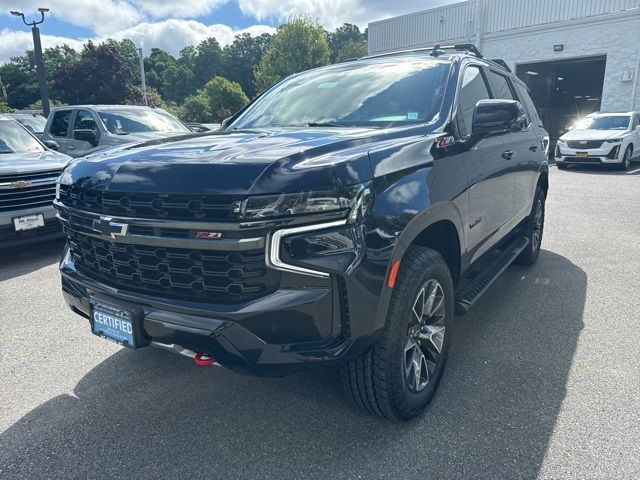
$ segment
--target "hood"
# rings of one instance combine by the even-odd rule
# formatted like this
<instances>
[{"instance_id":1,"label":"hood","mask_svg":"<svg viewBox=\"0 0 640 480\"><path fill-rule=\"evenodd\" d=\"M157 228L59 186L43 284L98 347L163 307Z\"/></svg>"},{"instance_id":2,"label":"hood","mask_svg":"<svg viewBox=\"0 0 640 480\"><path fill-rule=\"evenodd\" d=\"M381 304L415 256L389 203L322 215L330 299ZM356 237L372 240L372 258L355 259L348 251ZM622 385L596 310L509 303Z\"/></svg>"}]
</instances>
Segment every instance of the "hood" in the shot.
<instances>
[{"instance_id":1,"label":"hood","mask_svg":"<svg viewBox=\"0 0 640 480\"><path fill-rule=\"evenodd\" d=\"M60 170L66 166L72 159L68 156L58 152L48 150L44 152L23 153L15 154L0 154L0 176L5 175L13 175L23 173L35 173L41 171Z\"/></svg>"},{"instance_id":2,"label":"hood","mask_svg":"<svg viewBox=\"0 0 640 480\"><path fill-rule=\"evenodd\" d=\"M286 131L211 132L197 135L190 135L109 149L74 161L64 173L62 181L67 184L75 183L86 188L95 188L117 191L169 193L228 194L238 195L279 193L346 186L371 180L373 176L367 152L373 144L398 135L397 131L364 129L305 129Z\"/></svg>"},{"instance_id":3,"label":"hood","mask_svg":"<svg viewBox=\"0 0 640 480\"><path fill-rule=\"evenodd\" d=\"M621 137L627 134L629 131L617 130L573 130L560 137L560 139L566 141L589 140L607 140Z\"/></svg>"}]
</instances>

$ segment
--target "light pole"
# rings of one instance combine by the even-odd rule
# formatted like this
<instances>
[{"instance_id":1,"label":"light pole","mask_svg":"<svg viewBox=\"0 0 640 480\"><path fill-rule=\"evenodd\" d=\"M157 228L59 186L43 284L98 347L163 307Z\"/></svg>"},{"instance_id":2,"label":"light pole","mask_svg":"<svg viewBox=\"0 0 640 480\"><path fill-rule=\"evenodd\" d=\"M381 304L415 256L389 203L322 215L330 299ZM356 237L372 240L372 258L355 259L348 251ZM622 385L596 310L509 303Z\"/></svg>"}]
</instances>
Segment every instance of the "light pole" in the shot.
<instances>
[{"instance_id":1,"label":"light pole","mask_svg":"<svg viewBox=\"0 0 640 480\"><path fill-rule=\"evenodd\" d=\"M50 105L48 92L46 82L45 70L41 42L39 28L36 26L44 22L45 14L49 9L47 8L38 8L42 18L38 21L27 22L23 13L18 11L10 11L11 15L21 17L25 25L32 27L32 32L34 45L36 64L39 81L43 112L44 116L47 117L50 111Z\"/></svg>"}]
</instances>

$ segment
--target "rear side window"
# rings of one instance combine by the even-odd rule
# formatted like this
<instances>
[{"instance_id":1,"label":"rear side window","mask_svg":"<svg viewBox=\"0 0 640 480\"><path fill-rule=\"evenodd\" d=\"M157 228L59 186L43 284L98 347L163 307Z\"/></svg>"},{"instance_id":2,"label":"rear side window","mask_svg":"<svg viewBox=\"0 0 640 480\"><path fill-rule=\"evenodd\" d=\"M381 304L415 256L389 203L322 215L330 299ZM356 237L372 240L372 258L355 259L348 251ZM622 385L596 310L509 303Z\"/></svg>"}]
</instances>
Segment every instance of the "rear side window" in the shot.
<instances>
[{"instance_id":1,"label":"rear side window","mask_svg":"<svg viewBox=\"0 0 640 480\"><path fill-rule=\"evenodd\" d=\"M533 123L542 126L542 122L535 106L528 92L526 87L523 86L516 82L514 84L519 98L518 99L524 107L527 112L529 117Z\"/></svg>"},{"instance_id":2,"label":"rear side window","mask_svg":"<svg viewBox=\"0 0 640 480\"><path fill-rule=\"evenodd\" d=\"M633 129L637 128L640 124L640 115L634 115L633 119L633 123L632 128Z\"/></svg>"},{"instance_id":3,"label":"rear side window","mask_svg":"<svg viewBox=\"0 0 640 480\"><path fill-rule=\"evenodd\" d=\"M87 129L96 131L97 129L96 121L90 112L85 110L79 110L76 118L74 126L74 130L83 129Z\"/></svg>"},{"instance_id":4,"label":"rear side window","mask_svg":"<svg viewBox=\"0 0 640 480\"><path fill-rule=\"evenodd\" d=\"M63 137L67 137L68 129L72 112L71 110L61 110L55 112L53 117L49 131L54 136Z\"/></svg>"},{"instance_id":5,"label":"rear side window","mask_svg":"<svg viewBox=\"0 0 640 480\"><path fill-rule=\"evenodd\" d=\"M473 115L476 104L481 100L490 98L488 90L483 76L479 67L471 66L465 70L462 79L462 84L460 90L458 105L458 125L462 136L468 136L471 132Z\"/></svg>"},{"instance_id":6,"label":"rear side window","mask_svg":"<svg viewBox=\"0 0 640 480\"><path fill-rule=\"evenodd\" d=\"M493 98L498 99L515 100L515 98L512 91L508 80L505 76L501 75L489 70L487 74L487 77L493 94Z\"/></svg>"}]
</instances>

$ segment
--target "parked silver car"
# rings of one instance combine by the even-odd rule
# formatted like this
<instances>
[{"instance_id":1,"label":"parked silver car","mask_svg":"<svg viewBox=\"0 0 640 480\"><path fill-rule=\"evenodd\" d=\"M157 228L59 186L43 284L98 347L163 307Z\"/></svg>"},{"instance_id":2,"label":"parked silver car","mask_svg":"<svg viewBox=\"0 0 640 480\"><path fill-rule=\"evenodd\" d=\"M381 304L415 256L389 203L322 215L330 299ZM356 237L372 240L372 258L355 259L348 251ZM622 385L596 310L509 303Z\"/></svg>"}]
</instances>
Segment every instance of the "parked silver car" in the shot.
<instances>
[{"instance_id":1,"label":"parked silver car","mask_svg":"<svg viewBox=\"0 0 640 480\"><path fill-rule=\"evenodd\" d=\"M17 112L15 113L7 114L7 116L16 120L26 128L32 133L39 139L42 139L42 135L46 124L46 118L39 113L21 112Z\"/></svg>"},{"instance_id":2,"label":"parked silver car","mask_svg":"<svg viewBox=\"0 0 640 480\"><path fill-rule=\"evenodd\" d=\"M0 115L0 248L24 244L35 241L40 241L62 236L62 231L53 206L57 176L72 158L47 147L18 122L4 115ZM55 147L55 143L50 143L50 147Z\"/></svg>"},{"instance_id":3,"label":"parked silver car","mask_svg":"<svg viewBox=\"0 0 640 480\"><path fill-rule=\"evenodd\" d=\"M191 133L190 129L178 119L164 110L150 107L114 105L84 105L53 108L48 118L42 140L55 140L59 145L59 151L74 157L79 157L92 153L97 150L126 144Z\"/></svg>"}]
</instances>

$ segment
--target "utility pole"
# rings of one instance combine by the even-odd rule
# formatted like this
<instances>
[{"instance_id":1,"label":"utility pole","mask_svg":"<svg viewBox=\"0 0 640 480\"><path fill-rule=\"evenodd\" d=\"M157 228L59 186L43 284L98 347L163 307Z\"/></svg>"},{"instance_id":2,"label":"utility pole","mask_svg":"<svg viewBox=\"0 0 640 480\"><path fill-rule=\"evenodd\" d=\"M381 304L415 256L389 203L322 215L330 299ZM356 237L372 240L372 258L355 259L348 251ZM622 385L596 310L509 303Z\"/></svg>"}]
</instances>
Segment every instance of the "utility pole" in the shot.
<instances>
[{"instance_id":1,"label":"utility pole","mask_svg":"<svg viewBox=\"0 0 640 480\"><path fill-rule=\"evenodd\" d=\"M40 32L37 26L43 22L45 17L45 13L50 10L47 8L38 8L42 18L38 21L27 22L23 13L18 11L10 11L11 15L21 17L25 25L32 27L32 32L34 44L35 57L40 89L43 113L46 118L50 112L50 105L48 92L46 83L46 79L43 55L40 37Z\"/></svg>"},{"instance_id":2,"label":"utility pole","mask_svg":"<svg viewBox=\"0 0 640 480\"><path fill-rule=\"evenodd\" d=\"M139 50L139 56L141 76L141 82L143 94L144 102L144 106L148 106L147 92L146 87L146 79L144 66L144 62L143 49L139 47L138 52Z\"/></svg>"}]
</instances>

